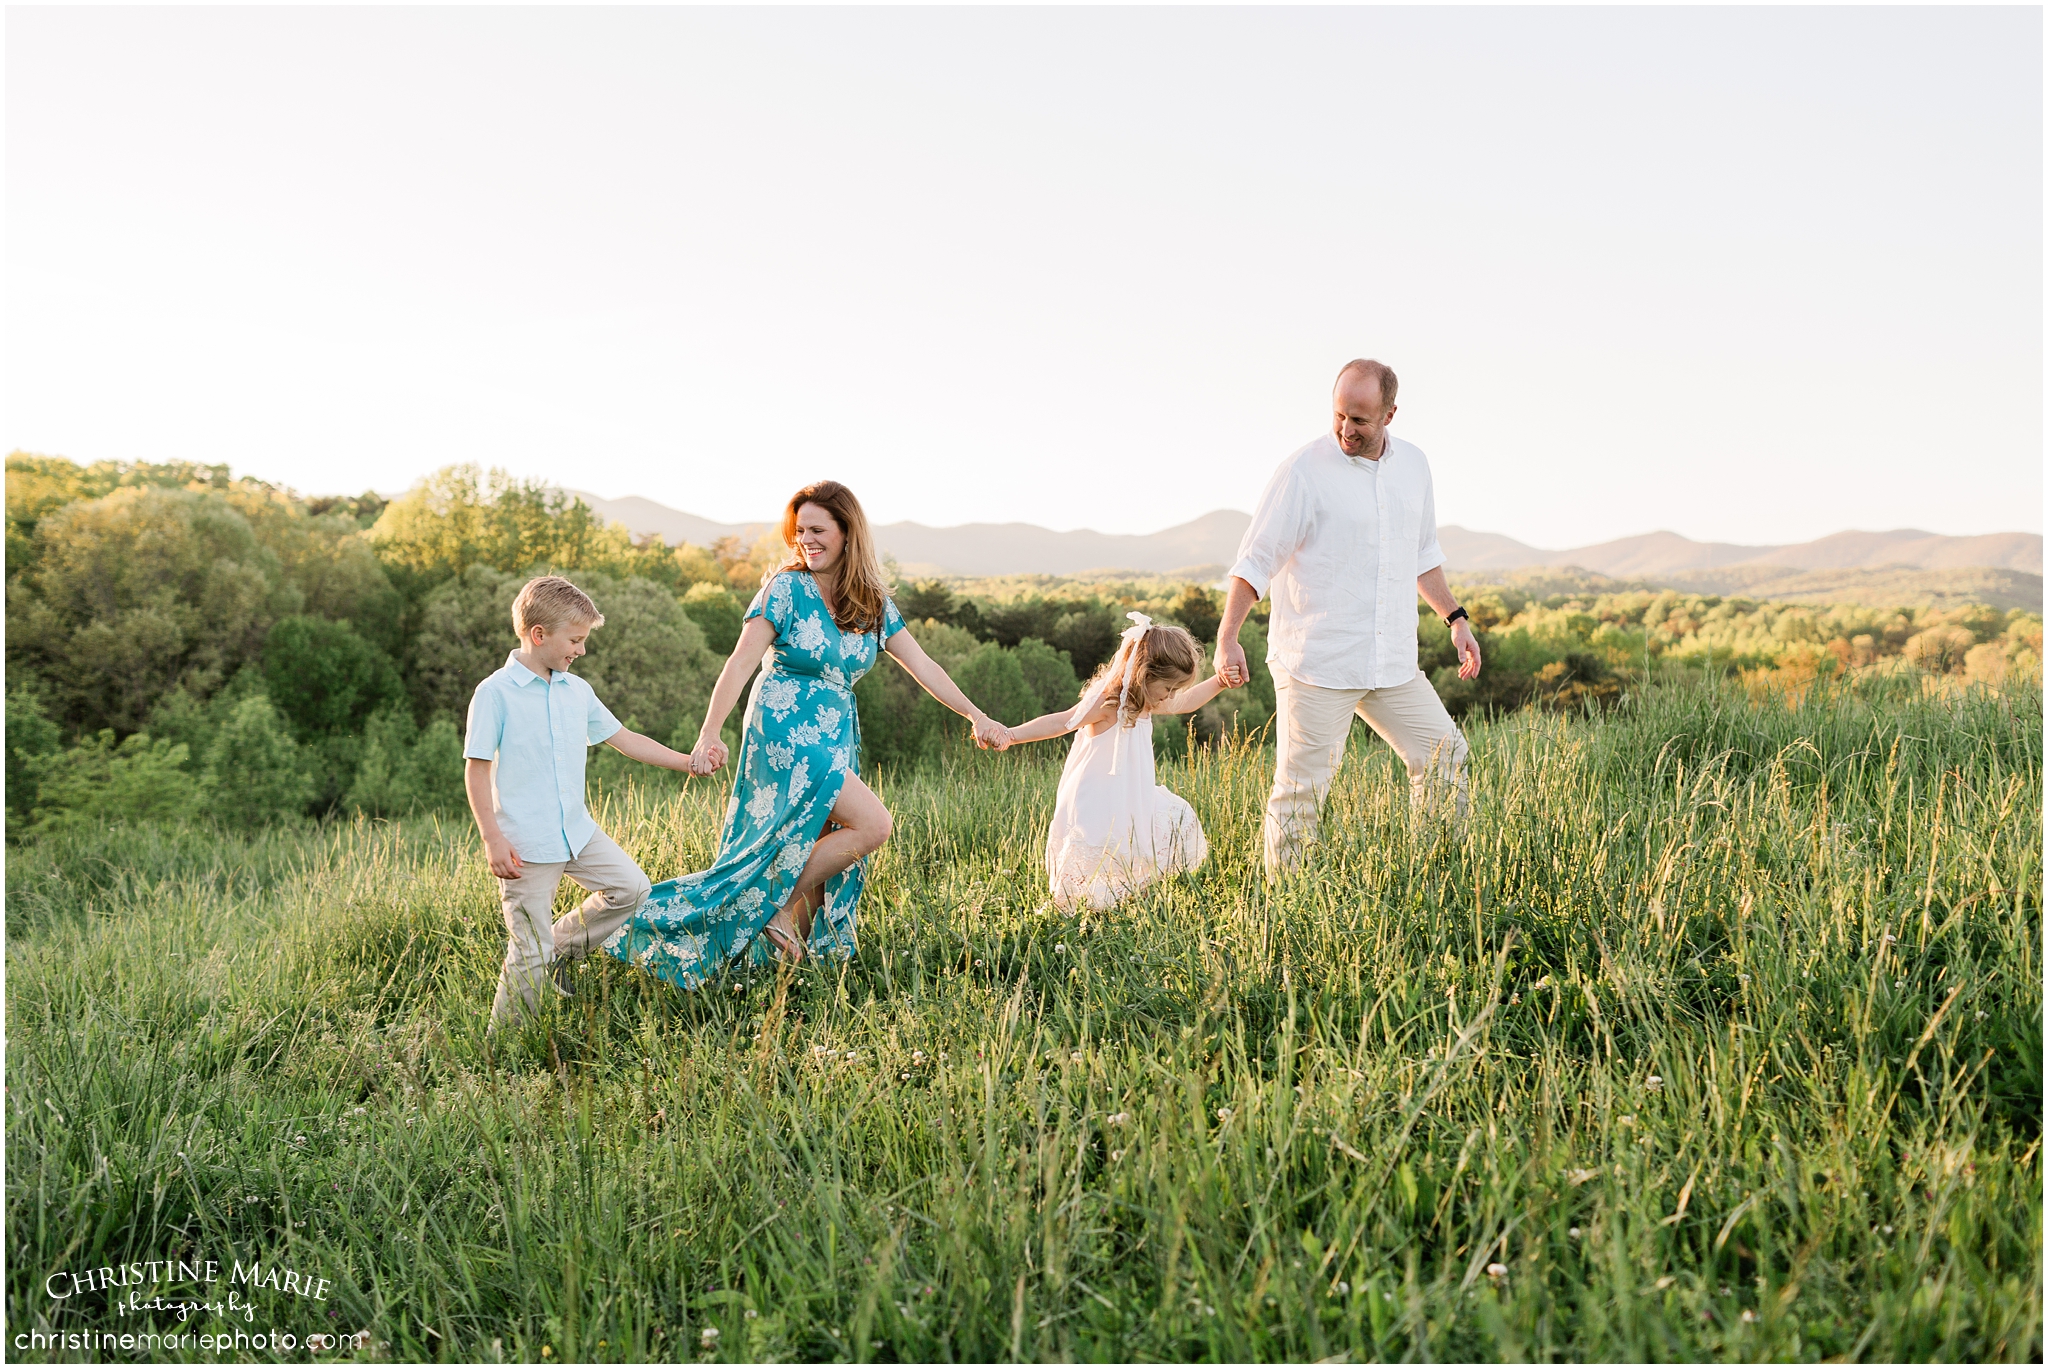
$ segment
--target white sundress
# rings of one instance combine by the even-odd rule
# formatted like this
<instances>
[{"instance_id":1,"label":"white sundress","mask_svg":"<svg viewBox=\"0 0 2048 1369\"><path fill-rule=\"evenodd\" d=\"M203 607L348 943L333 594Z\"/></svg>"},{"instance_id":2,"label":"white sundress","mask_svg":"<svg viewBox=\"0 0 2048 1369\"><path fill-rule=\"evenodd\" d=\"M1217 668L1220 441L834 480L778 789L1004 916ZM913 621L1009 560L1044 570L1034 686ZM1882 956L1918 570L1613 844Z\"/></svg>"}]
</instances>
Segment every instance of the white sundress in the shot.
<instances>
[{"instance_id":1,"label":"white sundress","mask_svg":"<svg viewBox=\"0 0 2048 1369\"><path fill-rule=\"evenodd\" d=\"M1046 857L1053 902L1059 907L1104 909L1155 880L1199 867L1209 850L1202 825L1188 802L1156 782L1150 715L1142 715L1126 728L1118 719L1094 736L1085 728L1075 732L1057 792Z\"/></svg>"}]
</instances>

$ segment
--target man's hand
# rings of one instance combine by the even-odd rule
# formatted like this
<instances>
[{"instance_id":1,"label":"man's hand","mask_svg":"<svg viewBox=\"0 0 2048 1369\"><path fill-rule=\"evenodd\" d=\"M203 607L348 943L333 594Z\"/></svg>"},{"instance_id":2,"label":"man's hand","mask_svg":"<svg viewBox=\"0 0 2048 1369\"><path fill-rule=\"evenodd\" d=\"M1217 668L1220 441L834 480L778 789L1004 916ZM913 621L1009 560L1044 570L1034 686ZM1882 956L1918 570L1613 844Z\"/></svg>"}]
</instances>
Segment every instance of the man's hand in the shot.
<instances>
[{"instance_id":1,"label":"man's hand","mask_svg":"<svg viewBox=\"0 0 2048 1369\"><path fill-rule=\"evenodd\" d=\"M1246 654L1234 636L1226 640L1219 637L1216 649L1216 672L1226 688L1234 688L1249 683L1249 674Z\"/></svg>"},{"instance_id":2,"label":"man's hand","mask_svg":"<svg viewBox=\"0 0 2048 1369\"><path fill-rule=\"evenodd\" d=\"M508 840L502 834L486 835L484 841L488 865L493 875L503 880L511 880L520 877L523 872L522 862Z\"/></svg>"},{"instance_id":3,"label":"man's hand","mask_svg":"<svg viewBox=\"0 0 2048 1369\"><path fill-rule=\"evenodd\" d=\"M712 774L724 765L729 755L729 750L720 738L714 735L700 733L693 754L692 773L700 777Z\"/></svg>"},{"instance_id":4,"label":"man's hand","mask_svg":"<svg viewBox=\"0 0 2048 1369\"><path fill-rule=\"evenodd\" d=\"M1453 643L1459 654L1459 679L1469 680L1477 677L1481 669L1481 653L1475 634L1471 628L1468 620L1461 618L1452 625L1451 634Z\"/></svg>"}]
</instances>

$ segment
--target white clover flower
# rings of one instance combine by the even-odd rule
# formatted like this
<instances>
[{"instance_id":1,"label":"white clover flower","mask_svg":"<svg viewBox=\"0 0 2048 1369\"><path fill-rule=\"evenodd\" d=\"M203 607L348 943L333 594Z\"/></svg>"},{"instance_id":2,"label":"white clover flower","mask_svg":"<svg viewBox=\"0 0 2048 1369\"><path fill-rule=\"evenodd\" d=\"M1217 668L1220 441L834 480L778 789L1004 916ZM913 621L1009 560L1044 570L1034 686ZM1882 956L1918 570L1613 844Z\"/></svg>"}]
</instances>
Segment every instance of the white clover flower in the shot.
<instances>
[{"instance_id":1,"label":"white clover flower","mask_svg":"<svg viewBox=\"0 0 2048 1369\"><path fill-rule=\"evenodd\" d=\"M1504 1277L1509 1273L1508 1268L1504 1263L1494 1262L1487 1265L1486 1272L1490 1278L1499 1279Z\"/></svg>"}]
</instances>

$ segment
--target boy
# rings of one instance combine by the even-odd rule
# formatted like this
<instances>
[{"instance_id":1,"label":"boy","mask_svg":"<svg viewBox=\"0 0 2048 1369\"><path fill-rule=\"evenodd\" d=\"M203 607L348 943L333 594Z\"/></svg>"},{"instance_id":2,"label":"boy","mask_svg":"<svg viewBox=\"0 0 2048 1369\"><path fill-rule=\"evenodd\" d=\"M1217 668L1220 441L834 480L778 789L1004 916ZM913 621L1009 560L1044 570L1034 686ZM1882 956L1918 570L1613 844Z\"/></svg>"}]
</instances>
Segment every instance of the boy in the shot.
<instances>
[{"instance_id":1,"label":"boy","mask_svg":"<svg viewBox=\"0 0 2048 1369\"><path fill-rule=\"evenodd\" d=\"M694 758L624 728L568 666L585 653L588 634L605 621L589 597L563 577L545 576L528 581L513 604L512 619L521 644L501 668L478 685L470 705L465 749L467 793L493 875L499 879L509 942L492 1010L492 1033L519 1010L537 1013L541 980L551 962L555 990L567 998L566 961L599 945L640 905L652 886L635 861L595 824L584 803L586 747L605 742L632 759L690 773ZM564 873L591 893L578 908L552 922L553 895Z\"/></svg>"}]
</instances>

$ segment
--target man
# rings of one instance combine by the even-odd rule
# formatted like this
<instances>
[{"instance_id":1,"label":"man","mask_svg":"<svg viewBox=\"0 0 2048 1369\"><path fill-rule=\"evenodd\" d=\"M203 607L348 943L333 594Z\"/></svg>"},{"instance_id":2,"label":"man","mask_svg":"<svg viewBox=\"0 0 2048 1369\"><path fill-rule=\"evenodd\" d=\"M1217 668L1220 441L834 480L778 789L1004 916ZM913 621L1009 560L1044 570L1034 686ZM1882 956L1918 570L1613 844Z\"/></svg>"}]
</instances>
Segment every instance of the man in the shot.
<instances>
[{"instance_id":1,"label":"man","mask_svg":"<svg viewBox=\"0 0 2048 1369\"><path fill-rule=\"evenodd\" d=\"M1449 621L1463 679L1476 678L1482 659L1469 619L1448 588L1437 538L1431 474L1422 450L1386 432L1396 412L1397 377L1377 360L1353 360L1336 377L1332 431L1291 454L1272 476L1241 544L1217 641L1217 668L1227 684L1244 684L1249 675L1238 633L1251 607L1271 591L1272 609L1269 656L1278 702L1276 775L1264 822L1264 857L1269 880L1295 865L1316 832L1320 807L1342 756L1354 711L1393 747L1408 768L1413 802L1422 806L1448 787L1461 820L1465 810L1465 740L1418 666L1416 593Z\"/></svg>"}]
</instances>

